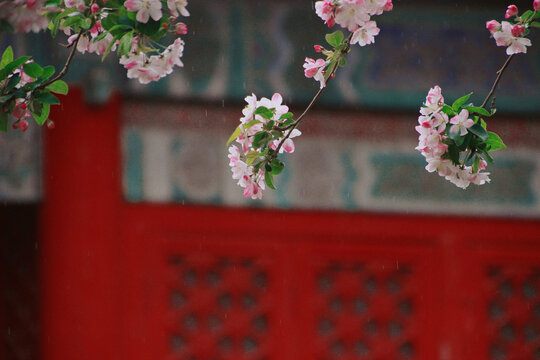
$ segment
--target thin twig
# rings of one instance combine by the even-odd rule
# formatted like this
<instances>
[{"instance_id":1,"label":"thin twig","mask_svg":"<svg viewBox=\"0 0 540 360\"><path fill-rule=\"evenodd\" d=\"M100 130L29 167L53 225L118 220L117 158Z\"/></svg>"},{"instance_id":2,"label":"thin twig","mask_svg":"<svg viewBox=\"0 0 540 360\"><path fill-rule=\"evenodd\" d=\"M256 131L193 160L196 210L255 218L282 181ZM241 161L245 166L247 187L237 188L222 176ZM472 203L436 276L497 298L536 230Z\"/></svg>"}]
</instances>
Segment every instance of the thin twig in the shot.
<instances>
[{"instance_id":1,"label":"thin twig","mask_svg":"<svg viewBox=\"0 0 540 360\"><path fill-rule=\"evenodd\" d=\"M69 68L69 66L72 60L74 55L77 48L77 45L81 36L84 31L82 28L75 40L71 44L72 48L64 66L58 75L55 77L37 87L36 90L44 88L49 85L62 78L65 76Z\"/></svg>"},{"instance_id":2,"label":"thin twig","mask_svg":"<svg viewBox=\"0 0 540 360\"><path fill-rule=\"evenodd\" d=\"M291 135L293 131L299 124L304 118L320 96L326 87L328 83L334 76L339 66L339 61L337 61L334 66L329 75L325 83L324 87L320 88L302 114L297 118L295 122L285 129L283 130L289 130L287 134L279 143L274 153L271 157L272 158L276 157L284 143ZM341 57L349 51L350 47L350 41L353 34L351 33L346 41L347 45L342 51Z\"/></svg>"},{"instance_id":3,"label":"thin twig","mask_svg":"<svg viewBox=\"0 0 540 360\"><path fill-rule=\"evenodd\" d=\"M493 95L504 72L511 60L515 54L511 54L507 59L501 68L497 72L497 76L495 81L490 91L481 106L483 109Z\"/></svg>"}]
</instances>

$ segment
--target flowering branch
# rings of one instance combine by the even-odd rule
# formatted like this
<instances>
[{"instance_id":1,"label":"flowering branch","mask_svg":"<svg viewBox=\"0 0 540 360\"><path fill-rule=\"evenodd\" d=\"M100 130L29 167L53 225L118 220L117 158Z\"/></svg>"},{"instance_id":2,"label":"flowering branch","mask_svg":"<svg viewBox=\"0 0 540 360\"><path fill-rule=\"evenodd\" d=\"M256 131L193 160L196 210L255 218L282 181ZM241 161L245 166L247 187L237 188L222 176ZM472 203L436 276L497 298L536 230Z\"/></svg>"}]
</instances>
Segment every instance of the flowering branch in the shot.
<instances>
[{"instance_id":1,"label":"flowering branch","mask_svg":"<svg viewBox=\"0 0 540 360\"><path fill-rule=\"evenodd\" d=\"M247 105L242 112L244 116L240 120L240 124L228 140L230 164L233 176L244 189L244 196L261 200L266 186L275 190L273 176L281 173L284 168L283 162L277 158L281 152L293 153L296 148L292 139L302 134L297 128L321 95L329 80L334 77L338 68L346 65L345 55L350 51L350 44L364 46L372 43L380 30L370 17L393 9L391 0L354 1L346 0L321 0L315 2L316 13L331 27L338 24L351 32L345 40L342 31L336 31L324 37L331 48L327 49L319 45L314 46L316 52L325 55L327 59L317 59L305 58L304 73L307 78L313 78L320 83L320 88L302 114L295 120L292 113L288 112L288 107L282 104L281 94L274 94L271 99L263 98L258 101L254 94L245 98ZM234 141L240 144L240 149L235 145L229 145Z\"/></svg>"},{"instance_id":2,"label":"flowering branch","mask_svg":"<svg viewBox=\"0 0 540 360\"><path fill-rule=\"evenodd\" d=\"M527 53L527 47L532 45L530 40L526 37L532 27L540 28L540 22L534 20L540 18L540 0L533 0L533 10L528 10L518 17L518 8L514 5L509 5L504 18L515 17L515 24L504 20L500 23L495 20L487 21L486 27L496 42L497 46L506 46L507 59L497 74L495 81L491 89L480 107L476 107L472 103L466 104L471 94L466 95L458 99L451 105L445 104L440 87L436 86L429 91L418 118L419 125L415 128L419 134L419 143L416 148L426 158L427 164L425 168L429 172L436 172L447 180L459 187L465 189L471 184L482 185L490 182L489 173L481 171L486 169L488 163L494 163L490 153L507 147L497 133L487 131L487 124L484 118L492 116L495 112L494 103L494 94L504 72L514 56L519 53ZM485 108L491 97L493 100L489 111Z\"/></svg>"}]
</instances>

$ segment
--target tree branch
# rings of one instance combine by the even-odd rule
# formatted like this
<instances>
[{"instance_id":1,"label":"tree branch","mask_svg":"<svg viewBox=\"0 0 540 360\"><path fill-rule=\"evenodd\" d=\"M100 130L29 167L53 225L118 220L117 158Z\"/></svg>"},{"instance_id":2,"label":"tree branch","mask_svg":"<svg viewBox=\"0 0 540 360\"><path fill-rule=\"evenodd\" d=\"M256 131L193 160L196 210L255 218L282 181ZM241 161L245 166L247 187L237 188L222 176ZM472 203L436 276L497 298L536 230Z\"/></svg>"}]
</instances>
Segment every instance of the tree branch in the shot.
<instances>
[{"instance_id":1,"label":"tree branch","mask_svg":"<svg viewBox=\"0 0 540 360\"><path fill-rule=\"evenodd\" d=\"M511 54L507 59L501 68L497 72L497 76L495 81L490 91L481 106L483 109L489 100L493 95L504 72L508 66L511 60L515 54ZM492 107L493 109L493 105L492 103Z\"/></svg>"}]
</instances>

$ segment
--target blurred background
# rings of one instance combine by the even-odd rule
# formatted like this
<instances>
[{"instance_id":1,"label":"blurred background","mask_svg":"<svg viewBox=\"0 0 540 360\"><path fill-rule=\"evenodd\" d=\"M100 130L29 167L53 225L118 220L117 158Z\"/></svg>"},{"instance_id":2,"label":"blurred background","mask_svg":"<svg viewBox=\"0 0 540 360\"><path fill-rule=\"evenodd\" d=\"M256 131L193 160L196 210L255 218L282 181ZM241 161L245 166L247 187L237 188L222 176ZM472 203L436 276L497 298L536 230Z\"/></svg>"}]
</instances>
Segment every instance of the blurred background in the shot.
<instances>
[{"instance_id":1,"label":"blurred background","mask_svg":"<svg viewBox=\"0 0 540 360\"><path fill-rule=\"evenodd\" d=\"M304 57L317 57L312 45L323 44L328 29L314 13L312 1L191 0L183 68L155 84L144 86L128 79L114 55L102 63L98 56L77 54L69 73L70 92L53 113L54 131L31 126L25 134L13 130L0 136L0 359L180 359L185 360L263 359L441 359L540 359L540 51L538 34L530 35L533 46L513 60L500 83L496 99L497 115L488 121L489 130L499 133L509 148L498 152L490 170L492 184L462 190L424 169L425 161L417 151L416 117L429 88L440 84L447 103L472 91L475 104L482 103L506 57L504 48L494 46L484 22L503 19L508 1L395 0L393 11L375 18L381 31L372 46L353 48L342 68L302 125L294 154L285 156L286 170L277 179L278 191L267 190L263 201L245 200L230 173L225 142L238 123L246 95L269 96L278 91L295 114L301 113L318 89L318 83L303 76ZM12 43L17 55L30 54L41 64L62 64L68 53L49 35L1 35L1 49ZM532 8L532 1L516 1L520 12Z\"/></svg>"}]
</instances>

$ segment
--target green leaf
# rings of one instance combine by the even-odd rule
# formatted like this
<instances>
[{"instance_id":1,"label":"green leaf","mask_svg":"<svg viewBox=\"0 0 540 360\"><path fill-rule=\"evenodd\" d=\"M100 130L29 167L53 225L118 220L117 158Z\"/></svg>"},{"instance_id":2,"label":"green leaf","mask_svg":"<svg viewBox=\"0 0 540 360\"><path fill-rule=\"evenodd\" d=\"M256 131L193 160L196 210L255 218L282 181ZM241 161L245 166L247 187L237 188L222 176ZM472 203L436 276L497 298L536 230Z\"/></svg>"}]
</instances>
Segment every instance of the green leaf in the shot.
<instances>
[{"instance_id":1,"label":"green leaf","mask_svg":"<svg viewBox=\"0 0 540 360\"><path fill-rule=\"evenodd\" d=\"M445 104L442 108L441 111L447 115L450 116L455 116L456 114L456 113L450 106Z\"/></svg>"},{"instance_id":2,"label":"green leaf","mask_svg":"<svg viewBox=\"0 0 540 360\"><path fill-rule=\"evenodd\" d=\"M286 113L281 115L279 119L279 120L288 119L293 117L293 113L289 112Z\"/></svg>"},{"instance_id":3,"label":"green leaf","mask_svg":"<svg viewBox=\"0 0 540 360\"><path fill-rule=\"evenodd\" d=\"M123 24L117 24L115 25L114 25L109 29L108 30L112 35L117 36L124 36L122 35L126 33L126 31L132 31L133 29L131 26Z\"/></svg>"},{"instance_id":4,"label":"green leaf","mask_svg":"<svg viewBox=\"0 0 540 360\"><path fill-rule=\"evenodd\" d=\"M459 151L456 146L451 145L448 147L448 151L447 151L449 159L451 160L453 164L458 165L459 165Z\"/></svg>"},{"instance_id":5,"label":"green leaf","mask_svg":"<svg viewBox=\"0 0 540 360\"><path fill-rule=\"evenodd\" d=\"M467 130L476 135L483 140L486 141L488 140L488 134L485 129L480 125L482 124L475 124L469 128Z\"/></svg>"},{"instance_id":6,"label":"green leaf","mask_svg":"<svg viewBox=\"0 0 540 360\"><path fill-rule=\"evenodd\" d=\"M476 173L478 170L480 160L481 159L477 156L476 155L473 163L473 173Z\"/></svg>"},{"instance_id":7,"label":"green leaf","mask_svg":"<svg viewBox=\"0 0 540 360\"><path fill-rule=\"evenodd\" d=\"M491 113L487 110L481 107L470 106L463 108L469 111L469 113L474 113L485 116L490 117L491 115Z\"/></svg>"},{"instance_id":8,"label":"green leaf","mask_svg":"<svg viewBox=\"0 0 540 360\"><path fill-rule=\"evenodd\" d=\"M24 57L21 57L7 64L4 68L0 70L0 81L3 80L16 69L30 59L29 55Z\"/></svg>"},{"instance_id":9,"label":"green leaf","mask_svg":"<svg viewBox=\"0 0 540 360\"><path fill-rule=\"evenodd\" d=\"M520 17L522 22L524 22L524 23L530 20L530 18L534 15L534 11L530 10L526 10Z\"/></svg>"},{"instance_id":10,"label":"green leaf","mask_svg":"<svg viewBox=\"0 0 540 360\"><path fill-rule=\"evenodd\" d=\"M255 111L254 114L262 116L265 119L271 119L274 115L275 110L271 110L263 106L259 106Z\"/></svg>"},{"instance_id":11,"label":"green leaf","mask_svg":"<svg viewBox=\"0 0 540 360\"><path fill-rule=\"evenodd\" d=\"M529 25L530 27L539 28L540 28L540 22L531 22ZM539 13L540 15L540 12Z\"/></svg>"},{"instance_id":12,"label":"green leaf","mask_svg":"<svg viewBox=\"0 0 540 360\"><path fill-rule=\"evenodd\" d=\"M13 94L7 94L9 95L0 96L0 104L4 104L5 103L12 98L13 98Z\"/></svg>"},{"instance_id":13,"label":"green leaf","mask_svg":"<svg viewBox=\"0 0 540 360\"><path fill-rule=\"evenodd\" d=\"M44 124L48 118L48 117L50 113L50 105L48 104L44 104L40 115L33 113L33 116L35 120L40 126Z\"/></svg>"},{"instance_id":14,"label":"green leaf","mask_svg":"<svg viewBox=\"0 0 540 360\"><path fill-rule=\"evenodd\" d=\"M490 151L493 151L506 148L506 146L502 140L496 133L492 132L488 132L488 138L486 142L489 147L490 147Z\"/></svg>"},{"instance_id":15,"label":"green leaf","mask_svg":"<svg viewBox=\"0 0 540 360\"><path fill-rule=\"evenodd\" d=\"M118 41L120 37L120 35L116 35L113 39L108 46L106 50L102 56L102 61L106 60L105 59L112 49L112 48L116 43L117 39Z\"/></svg>"},{"instance_id":16,"label":"green leaf","mask_svg":"<svg viewBox=\"0 0 540 360\"><path fill-rule=\"evenodd\" d=\"M3 109L0 109L0 131L3 132L7 132L8 130L8 114L3 112Z\"/></svg>"},{"instance_id":17,"label":"green leaf","mask_svg":"<svg viewBox=\"0 0 540 360\"><path fill-rule=\"evenodd\" d=\"M48 79L54 74L55 70L54 66L48 65L43 68L43 72L41 76L41 78L43 81Z\"/></svg>"},{"instance_id":18,"label":"green leaf","mask_svg":"<svg viewBox=\"0 0 540 360\"><path fill-rule=\"evenodd\" d=\"M473 93L470 93L456 100L451 106L454 111L459 112L460 107L469 99L472 94Z\"/></svg>"},{"instance_id":19,"label":"green leaf","mask_svg":"<svg viewBox=\"0 0 540 360\"><path fill-rule=\"evenodd\" d=\"M56 104L60 104L60 102L58 98L49 92L47 91L42 91L34 95L34 98L40 101L41 103L46 104L50 104L54 105Z\"/></svg>"},{"instance_id":20,"label":"green leaf","mask_svg":"<svg viewBox=\"0 0 540 360\"><path fill-rule=\"evenodd\" d=\"M137 23L137 30L138 30L145 35L152 37L153 35L159 31L161 27L161 23L160 21L156 21L152 19L148 19L150 20L146 23Z\"/></svg>"},{"instance_id":21,"label":"green leaf","mask_svg":"<svg viewBox=\"0 0 540 360\"><path fill-rule=\"evenodd\" d=\"M274 190L276 189L274 185L273 178L272 174L268 171L265 171L265 182L269 188L273 189Z\"/></svg>"},{"instance_id":22,"label":"green leaf","mask_svg":"<svg viewBox=\"0 0 540 360\"><path fill-rule=\"evenodd\" d=\"M342 42L344 38L344 36L342 32L338 30L330 34L326 34L325 38L328 43L329 44L334 47L338 47Z\"/></svg>"},{"instance_id":23,"label":"green leaf","mask_svg":"<svg viewBox=\"0 0 540 360\"><path fill-rule=\"evenodd\" d=\"M494 162L493 158L489 155L488 151L484 150L483 150L481 154L481 155L487 162L492 163Z\"/></svg>"},{"instance_id":24,"label":"green leaf","mask_svg":"<svg viewBox=\"0 0 540 360\"><path fill-rule=\"evenodd\" d=\"M340 67L342 67L346 66L346 61L345 57L340 57L339 64Z\"/></svg>"},{"instance_id":25,"label":"green leaf","mask_svg":"<svg viewBox=\"0 0 540 360\"><path fill-rule=\"evenodd\" d=\"M19 83L21 78L20 74L15 74L11 77L10 77L7 85L5 89L5 92L9 92L12 89Z\"/></svg>"},{"instance_id":26,"label":"green leaf","mask_svg":"<svg viewBox=\"0 0 540 360\"><path fill-rule=\"evenodd\" d=\"M62 0L47 0L45 4L45 6L57 6L61 4L62 2Z\"/></svg>"},{"instance_id":27,"label":"green leaf","mask_svg":"<svg viewBox=\"0 0 540 360\"><path fill-rule=\"evenodd\" d=\"M226 144L226 146L229 146L231 142L232 142L237 138L239 137L242 132L242 124L236 128L229 138Z\"/></svg>"},{"instance_id":28,"label":"green leaf","mask_svg":"<svg viewBox=\"0 0 540 360\"><path fill-rule=\"evenodd\" d=\"M61 80L57 80L46 87L47 90L54 93L65 95L68 93L68 86L65 82Z\"/></svg>"},{"instance_id":29,"label":"green leaf","mask_svg":"<svg viewBox=\"0 0 540 360\"><path fill-rule=\"evenodd\" d=\"M65 19L62 24L63 27L73 27L80 26L80 24L82 20L82 16L80 15L74 15L76 16L72 16Z\"/></svg>"},{"instance_id":30,"label":"green leaf","mask_svg":"<svg viewBox=\"0 0 540 360\"><path fill-rule=\"evenodd\" d=\"M480 121L480 125L481 123L482 128L484 128L484 130L487 130L487 125L485 121L481 118Z\"/></svg>"},{"instance_id":31,"label":"green leaf","mask_svg":"<svg viewBox=\"0 0 540 360\"><path fill-rule=\"evenodd\" d=\"M11 46L8 46L4 52L2 56L2 58L0 62L0 69L3 69L5 66L13 61L13 51Z\"/></svg>"},{"instance_id":32,"label":"green leaf","mask_svg":"<svg viewBox=\"0 0 540 360\"><path fill-rule=\"evenodd\" d=\"M23 71L29 76L33 78L37 78L41 76L42 75L44 70L43 69L40 65L34 62L29 62L31 63L24 64L23 67Z\"/></svg>"},{"instance_id":33,"label":"green leaf","mask_svg":"<svg viewBox=\"0 0 540 360\"><path fill-rule=\"evenodd\" d=\"M258 151L254 150L252 150L245 155L246 157L246 163L249 167L260 155L260 154Z\"/></svg>"},{"instance_id":34,"label":"green leaf","mask_svg":"<svg viewBox=\"0 0 540 360\"><path fill-rule=\"evenodd\" d=\"M449 138L453 140L458 147L463 144L465 138L460 135L460 132L454 133L450 131L448 131Z\"/></svg>"},{"instance_id":35,"label":"green leaf","mask_svg":"<svg viewBox=\"0 0 540 360\"><path fill-rule=\"evenodd\" d=\"M284 167L284 163L279 160L278 158L274 158L271 163L272 171L271 169L271 174L274 175L278 175L283 171Z\"/></svg>"},{"instance_id":36,"label":"green leaf","mask_svg":"<svg viewBox=\"0 0 540 360\"><path fill-rule=\"evenodd\" d=\"M84 18L81 22L81 24L80 24L83 29L88 30L91 28L92 23L92 19L90 18Z\"/></svg>"},{"instance_id":37,"label":"green leaf","mask_svg":"<svg viewBox=\"0 0 540 360\"><path fill-rule=\"evenodd\" d=\"M122 37L120 41L120 50L119 48L120 53L125 55L128 56L132 46L133 40L133 30L129 32L125 33Z\"/></svg>"}]
</instances>

